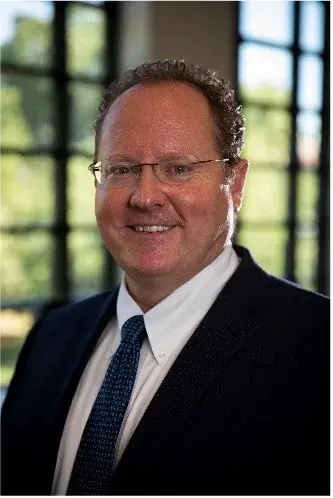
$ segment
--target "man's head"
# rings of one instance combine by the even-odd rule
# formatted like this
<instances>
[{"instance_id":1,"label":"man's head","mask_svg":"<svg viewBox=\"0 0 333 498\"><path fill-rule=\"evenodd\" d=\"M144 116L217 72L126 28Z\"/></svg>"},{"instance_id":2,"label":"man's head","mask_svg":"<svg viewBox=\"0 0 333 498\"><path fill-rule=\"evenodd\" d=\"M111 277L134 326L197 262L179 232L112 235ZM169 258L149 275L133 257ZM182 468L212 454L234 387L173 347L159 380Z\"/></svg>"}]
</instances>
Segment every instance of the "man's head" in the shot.
<instances>
[{"instance_id":1,"label":"man's head","mask_svg":"<svg viewBox=\"0 0 333 498\"><path fill-rule=\"evenodd\" d=\"M230 159L229 166L239 162L244 143L245 129L245 119L240 106L238 105L229 81L219 78L216 72L197 65L180 60L162 60L154 62L147 62L132 70L128 70L120 77L110 84L102 99L99 109L99 115L95 124L95 156L98 149L101 128L105 117L110 107L115 100L128 89L139 84L147 84L157 82L168 81L172 82L183 81L193 85L205 95L211 107L215 124L216 141L221 154L225 157Z\"/></svg>"},{"instance_id":2,"label":"man's head","mask_svg":"<svg viewBox=\"0 0 333 498\"><path fill-rule=\"evenodd\" d=\"M126 166L142 164L136 182L120 186L104 182L96 188L96 214L99 230L104 243L131 280L168 278L179 284L183 283L207 266L222 251L232 234L235 213L240 209L248 164L240 158L244 137L244 118L228 83L218 78L214 73L181 61L162 61L154 63L147 63L126 73L109 87L100 106L100 115L96 124L96 142L95 159L105 167L111 164ZM192 162L222 159L228 159L228 163L218 162L207 163L187 180L183 175L180 183L164 182L158 178L149 164L174 164L185 159ZM147 227L163 227L163 231L145 231L156 230ZM126 173L129 169L122 169L120 173Z\"/></svg>"}]
</instances>

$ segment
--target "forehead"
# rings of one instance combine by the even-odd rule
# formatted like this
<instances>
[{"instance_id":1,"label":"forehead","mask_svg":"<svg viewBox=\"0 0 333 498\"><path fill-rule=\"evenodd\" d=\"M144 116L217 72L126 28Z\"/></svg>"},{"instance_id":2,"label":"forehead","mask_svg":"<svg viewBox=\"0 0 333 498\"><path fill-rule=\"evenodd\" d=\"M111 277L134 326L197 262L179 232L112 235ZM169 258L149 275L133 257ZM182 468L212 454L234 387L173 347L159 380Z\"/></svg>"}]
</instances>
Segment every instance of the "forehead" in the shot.
<instances>
[{"instance_id":1,"label":"forehead","mask_svg":"<svg viewBox=\"0 0 333 498\"><path fill-rule=\"evenodd\" d=\"M215 147L215 128L212 111L208 101L202 92L189 83L183 82L163 82L151 84L142 84L132 87L117 98L110 108L103 122L100 139L100 148L108 148L117 149L125 143L132 148L148 147L152 150L162 146L172 149L177 148L183 143L185 147L191 147L194 143L198 145L204 142L206 146L210 148Z\"/></svg>"}]
</instances>

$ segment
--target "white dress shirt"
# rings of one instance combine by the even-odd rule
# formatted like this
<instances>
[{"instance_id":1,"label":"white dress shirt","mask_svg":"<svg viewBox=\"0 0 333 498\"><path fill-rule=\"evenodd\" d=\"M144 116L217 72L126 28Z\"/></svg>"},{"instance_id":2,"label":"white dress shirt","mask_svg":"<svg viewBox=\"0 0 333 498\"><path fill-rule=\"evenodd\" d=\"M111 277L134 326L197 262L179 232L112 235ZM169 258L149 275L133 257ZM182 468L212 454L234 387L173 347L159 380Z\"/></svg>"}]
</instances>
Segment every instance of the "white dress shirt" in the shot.
<instances>
[{"instance_id":1,"label":"white dress shirt","mask_svg":"<svg viewBox=\"0 0 333 498\"><path fill-rule=\"evenodd\" d=\"M239 263L238 258L230 243L213 262L157 305L143 315L147 336L142 345L137 375L131 396L118 437L115 459L115 466L118 463L134 431L153 397L176 358L215 300L219 293L236 269ZM128 293L123 276L117 300L117 316L112 319L101 336L80 380L67 417L59 449L53 484L52 494L65 495L82 434L94 402L100 388L110 361L120 343L122 326L130 317L144 313Z\"/></svg>"}]
</instances>

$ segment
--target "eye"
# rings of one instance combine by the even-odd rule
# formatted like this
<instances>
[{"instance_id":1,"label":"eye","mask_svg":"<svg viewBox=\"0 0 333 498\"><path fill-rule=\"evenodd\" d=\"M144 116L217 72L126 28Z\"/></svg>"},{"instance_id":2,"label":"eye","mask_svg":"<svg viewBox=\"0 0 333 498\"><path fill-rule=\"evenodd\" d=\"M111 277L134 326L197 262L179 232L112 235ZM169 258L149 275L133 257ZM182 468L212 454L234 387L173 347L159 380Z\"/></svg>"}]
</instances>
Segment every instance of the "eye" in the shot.
<instances>
[{"instance_id":1,"label":"eye","mask_svg":"<svg viewBox=\"0 0 333 498\"><path fill-rule=\"evenodd\" d=\"M130 172L130 168L125 166L116 166L111 169L111 174L114 175L125 175L129 173Z\"/></svg>"},{"instance_id":2,"label":"eye","mask_svg":"<svg viewBox=\"0 0 333 498\"><path fill-rule=\"evenodd\" d=\"M119 165L113 165L108 168L106 174L109 176L124 176L128 175L132 173L136 173L135 168L135 166Z\"/></svg>"},{"instance_id":3,"label":"eye","mask_svg":"<svg viewBox=\"0 0 333 498\"><path fill-rule=\"evenodd\" d=\"M178 165L174 167L174 170L176 174L181 174L179 175L186 173L188 170L187 166L182 165Z\"/></svg>"},{"instance_id":4,"label":"eye","mask_svg":"<svg viewBox=\"0 0 333 498\"><path fill-rule=\"evenodd\" d=\"M177 164L170 165L170 169L171 173L177 176L183 176L192 172L194 170L193 169L192 165L188 164L177 163Z\"/></svg>"}]
</instances>

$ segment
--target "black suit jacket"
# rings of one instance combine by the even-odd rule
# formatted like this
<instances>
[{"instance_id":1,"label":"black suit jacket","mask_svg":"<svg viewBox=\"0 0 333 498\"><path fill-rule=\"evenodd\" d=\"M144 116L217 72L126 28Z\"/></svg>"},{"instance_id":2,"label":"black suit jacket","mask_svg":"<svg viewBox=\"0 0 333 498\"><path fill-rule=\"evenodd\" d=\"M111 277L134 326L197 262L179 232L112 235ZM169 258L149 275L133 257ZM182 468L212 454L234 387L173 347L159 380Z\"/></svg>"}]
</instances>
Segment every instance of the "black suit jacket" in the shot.
<instances>
[{"instance_id":1,"label":"black suit jacket","mask_svg":"<svg viewBox=\"0 0 333 498\"><path fill-rule=\"evenodd\" d=\"M133 435L111 480L108 494L144 494L293 495L329 495L329 299L271 276L258 267L245 249L236 248L242 262L181 352L150 404ZM33 328L20 354L15 374L4 403L2 418L2 494L50 494L60 440L72 399L83 371L100 335L116 309L117 290L113 294L105 293L51 313Z\"/></svg>"}]
</instances>

